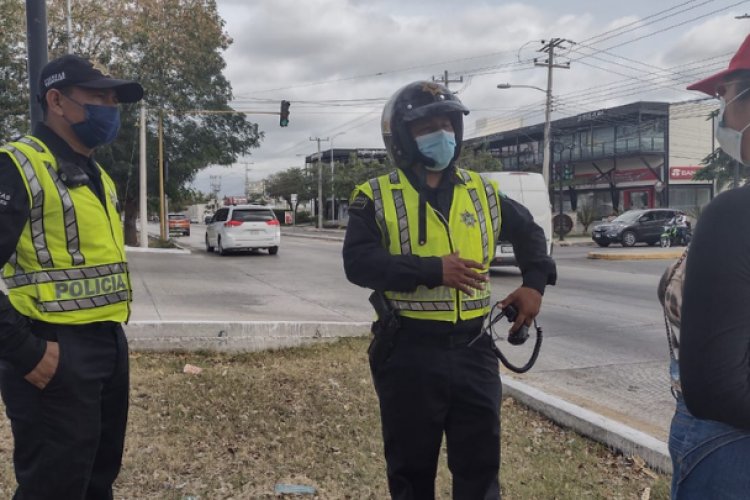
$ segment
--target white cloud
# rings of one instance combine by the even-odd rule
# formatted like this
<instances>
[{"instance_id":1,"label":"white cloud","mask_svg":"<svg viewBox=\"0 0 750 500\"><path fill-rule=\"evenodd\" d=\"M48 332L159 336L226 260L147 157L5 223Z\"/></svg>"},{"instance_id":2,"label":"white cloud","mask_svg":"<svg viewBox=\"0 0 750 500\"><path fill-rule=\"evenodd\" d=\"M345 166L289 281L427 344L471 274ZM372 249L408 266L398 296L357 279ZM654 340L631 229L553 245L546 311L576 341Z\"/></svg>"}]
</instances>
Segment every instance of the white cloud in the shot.
<instances>
[{"instance_id":1,"label":"white cloud","mask_svg":"<svg viewBox=\"0 0 750 500\"><path fill-rule=\"evenodd\" d=\"M649 0L632 0L626 3L540 0L529 2L504 3L474 0L455 1L337 0L218 0L219 9L234 43L226 53L227 72L240 108L277 112L281 98L292 101L290 127L279 128L277 115L251 115L267 135L260 148L241 161L251 161L251 180L304 162L297 154L311 154L316 148L309 136L325 136L347 131L335 140L335 147L381 147L379 117L384 101L353 107L314 104L326 100L386 98L407 82L437 76L448 70L452 77L467 75L463 84L452 84L472 113L466 120L466 131L472 130L476 119L500 120L503 115L519 115L505 110L531 105L536 113L525 119L541 122L543 97L539 91L519 89L501 91L494 88L500 81L546 87L546 72L530 63L514 65L515 60L538 57L539 40L555 36L580 41L627 25L635 31L595 44L596 48L608 48L700 14L699 9L647 26L631 24L666 7ZM591 53L581 47L570 53L571 69L555 71L554 94L568 106L559 110L570 113L641 99L686 99L691 95L678 92L679 85L665 91L629 78L656 79L653 69L638 62L667 67L735 50L747 30L747 21L734 21L733 14L710 18L611 50L634 61L597 54L611 63L591 58L575 61L583 53ZM207 190L209 172L239 179L244 179L244 166L210 169L198 175L196 185ZM486 75L467 76L487 67ZM608 90L607 84L620 86L620 92ZM622 83L633 82L622 91Z\"/></svg>"}]
</instances>

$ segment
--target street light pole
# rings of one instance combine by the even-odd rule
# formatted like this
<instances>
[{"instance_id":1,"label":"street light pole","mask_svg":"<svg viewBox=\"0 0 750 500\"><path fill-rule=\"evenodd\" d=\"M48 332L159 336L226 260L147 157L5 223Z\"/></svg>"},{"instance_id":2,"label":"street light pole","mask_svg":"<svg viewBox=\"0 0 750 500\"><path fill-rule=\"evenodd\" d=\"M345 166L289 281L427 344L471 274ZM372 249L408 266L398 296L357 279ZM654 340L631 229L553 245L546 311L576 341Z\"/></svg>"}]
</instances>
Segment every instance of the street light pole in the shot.
<instances>
[{"instance_id":1,"label":"street light pole","mask_svg":"<svg viewBox=\"0 0 750 500\"><path fill-rule=\"evenodd\" d=\"M310 141L317 141L318 156L317 154L318 172L318 229L323 229L323 199L322 176L322 167L321 144L320 146L321 141L329 141L331 138L326 138L324 139L319 137L313 138L311 136Z\"/></svg>"},{"instance_id":2,"label":"street light pole","mask_svg":"<svg viewBox=\"0 0 750 500\"><path fill-rule=\"evenodd\" d=\"M330 154L331 185L331 220L333 221L337 220L335 212L335 206L334 171L334 144L333 140L334 138L345 134L345 131L334 135L330 137L330 143L331 147Z\"/></svg>"}]
</instances>

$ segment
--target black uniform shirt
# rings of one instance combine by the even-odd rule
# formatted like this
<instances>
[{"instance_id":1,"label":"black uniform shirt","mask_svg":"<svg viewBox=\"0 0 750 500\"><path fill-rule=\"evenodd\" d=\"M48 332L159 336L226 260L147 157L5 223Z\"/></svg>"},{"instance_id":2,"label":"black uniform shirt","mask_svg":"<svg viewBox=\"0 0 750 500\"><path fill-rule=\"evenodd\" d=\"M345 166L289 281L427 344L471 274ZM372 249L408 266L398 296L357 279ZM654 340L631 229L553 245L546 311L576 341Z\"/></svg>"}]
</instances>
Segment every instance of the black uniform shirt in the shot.
<instances>
[{"instance_id":1,"label":"black uniform shirt","mask_svg":"<svg viewBox=\"0 0 750 500\"><path fill-rule=\"evenodd\" d=\"M696 226L687 262L682 304L679 357L681 386L686 403L691 413L699 418L715 420L750 430L750 216L750 185L723 193L714 199L704 210Z\"/></svg>"},{"instance_id":2,"label":"black uniform shirt","mask_svg":"<svg viewBox=\"0 0 750 500\"><path fill-rule=\"evenodd\" d=\"M382 244L381 234L375 218L374 204L365 195L361 194L349 206L349 220L343 250L344 266L347 277L352 283L375 290L411 292L420 284L432 288L442 284L442 257L422 257L414 255L392 255ZM556 267L554 262L547 254L546 239L543 231L534 221L529 211L519 203L501 196L501 236L512 243L523 278L523 286L534 288L543 294L546 286L556 284ZM448 219L455 183L463 182L452 172L443 176L438 188L423 187L422 192L429 204ZM413 186L419 186L419 181L410 169L405 174Z\"/></svg>"},{"instance_id":3,"label":"black uniform shirt","mask_svg":"<svg viewBox=\"0 0 750 500\"><path fill-rule=\"evenodd\" d=\"M20 236L28 220L30 207L29 196L20 173L8 154L0 154L0 267L6 263L15 250ZM46 346L45 342L30 334L28 319L15 311L6 295L0 292L0 360L8 360L22 373L27 373L33 369L42 357ZM38 123L34 130L34 136L42 141L56 157L76 164L86 172L89 178L89 186L104 204L104 191L100 173L93 159L79 154L72 150L67 143L44 124Z\"/></svg>"}]
</instances>

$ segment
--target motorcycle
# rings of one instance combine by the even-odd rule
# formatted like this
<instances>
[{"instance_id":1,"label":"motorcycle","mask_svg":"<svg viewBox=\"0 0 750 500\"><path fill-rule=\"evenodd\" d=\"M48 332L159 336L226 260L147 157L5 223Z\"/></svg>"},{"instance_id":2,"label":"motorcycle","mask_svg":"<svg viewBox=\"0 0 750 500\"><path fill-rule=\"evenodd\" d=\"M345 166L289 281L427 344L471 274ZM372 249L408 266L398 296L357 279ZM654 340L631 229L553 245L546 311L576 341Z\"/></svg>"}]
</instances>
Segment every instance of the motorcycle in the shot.
<instances>
[{"instance_id":1,"label":"motorcycle","mask_svg":"<svg viewBox=\"0 0 750 500\"><path fill-rule=\"evenodd\" d=\"M664 248L675 246L686 246L690 243L692 236L692 232L690 226L683 226L675 224L670 224L665 226L660 237L660 246Z\"/></svg>"}]
</instances>

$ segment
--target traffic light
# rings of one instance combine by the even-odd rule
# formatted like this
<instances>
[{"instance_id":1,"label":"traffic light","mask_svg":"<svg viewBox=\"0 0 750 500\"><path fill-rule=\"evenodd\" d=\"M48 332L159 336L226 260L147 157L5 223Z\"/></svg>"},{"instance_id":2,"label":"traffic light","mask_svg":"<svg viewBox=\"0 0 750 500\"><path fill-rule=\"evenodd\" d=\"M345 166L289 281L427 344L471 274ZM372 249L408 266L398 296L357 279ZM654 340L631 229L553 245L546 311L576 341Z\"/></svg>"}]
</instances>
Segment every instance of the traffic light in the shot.
<instances>
[{"instance_id":1,"label":"traffic light","mask_svg":"<svg viewBox=\"0 0 750 500\"><path fill-rule=\"evenodd\" d=\"M280 121L279 123L281 127L286 127L289 123L289 112L290 102L282 99L280 110Z\"/></svg>"}]
</instances>

